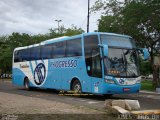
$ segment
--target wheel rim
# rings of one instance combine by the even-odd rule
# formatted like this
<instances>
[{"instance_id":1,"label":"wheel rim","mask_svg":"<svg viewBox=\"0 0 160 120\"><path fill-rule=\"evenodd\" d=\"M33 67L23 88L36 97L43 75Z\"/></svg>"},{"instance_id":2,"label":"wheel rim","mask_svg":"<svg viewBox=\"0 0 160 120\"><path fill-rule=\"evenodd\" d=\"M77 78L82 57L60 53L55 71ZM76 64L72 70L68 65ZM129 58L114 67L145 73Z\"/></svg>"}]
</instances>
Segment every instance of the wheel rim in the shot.
<instances>
[{"instance_id":1,"label":"wheel rim","mask_svg":"<svg viewBox=\"0 0 160 120\"><path fill-rule=\"evenodd\" d=\"M25 84L25 88L28 89L29 88L28 83L28 81L26 81Z\"/></svg>"},{"instance_id":2,"label":"wheel rim","mask_svg":"<svg viewBox=\"0 0 160 120\"><path fill-rule=\"evenodd\" d=\"M74 91L79 92L81 92L81 85L80 84L76 84L74 87Z\"/></svg>"}]
</instances>

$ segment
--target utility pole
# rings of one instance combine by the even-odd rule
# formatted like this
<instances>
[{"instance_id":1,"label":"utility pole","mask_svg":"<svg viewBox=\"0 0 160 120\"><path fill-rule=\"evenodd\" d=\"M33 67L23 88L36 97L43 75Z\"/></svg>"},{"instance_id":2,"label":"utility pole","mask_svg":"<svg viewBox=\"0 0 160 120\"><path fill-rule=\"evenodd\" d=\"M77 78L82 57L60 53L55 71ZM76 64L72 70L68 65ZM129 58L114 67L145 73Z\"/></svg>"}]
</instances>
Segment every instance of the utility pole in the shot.
<instances>
[{"instance_id":1,"label":"utility pole","mask_svg":"<svg viewBox=\"0 0 160 120\"><path fill-rule=\"evenodd\" d=\"M89 31L89 19L90 15L89 17L90 5L90 0L88 0L88 10L87 23L87 34Z\"/></svg>"},{"instance_id":2,"label":"utility pole","mask_svg":"<svg viewBox=\"0 0 160 120\"><path fill-rule=\"evenodd\" d=\"M59 32L59 22L63 21L61 20L55 20L58 24L58 34Z\"/></svg>"}]
</instances>

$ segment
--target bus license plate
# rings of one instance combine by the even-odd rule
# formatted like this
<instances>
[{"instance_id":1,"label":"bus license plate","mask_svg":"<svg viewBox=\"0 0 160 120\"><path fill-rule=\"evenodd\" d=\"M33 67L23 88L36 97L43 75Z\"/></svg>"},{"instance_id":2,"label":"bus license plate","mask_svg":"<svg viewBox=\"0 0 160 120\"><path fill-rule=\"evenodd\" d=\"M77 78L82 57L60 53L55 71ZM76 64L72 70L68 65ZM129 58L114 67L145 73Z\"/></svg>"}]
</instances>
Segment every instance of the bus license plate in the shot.
<instances>
[{"instance_id":1,"label":"bus license plate","mask_svg":"<svg viewBox=\"0 0 160 120\"><path fill-rule=\"evenodd\" d=\"M123 91L128 92L126 91L130 91L130 88L123 88Z\"/></svg>"}]
</instances>

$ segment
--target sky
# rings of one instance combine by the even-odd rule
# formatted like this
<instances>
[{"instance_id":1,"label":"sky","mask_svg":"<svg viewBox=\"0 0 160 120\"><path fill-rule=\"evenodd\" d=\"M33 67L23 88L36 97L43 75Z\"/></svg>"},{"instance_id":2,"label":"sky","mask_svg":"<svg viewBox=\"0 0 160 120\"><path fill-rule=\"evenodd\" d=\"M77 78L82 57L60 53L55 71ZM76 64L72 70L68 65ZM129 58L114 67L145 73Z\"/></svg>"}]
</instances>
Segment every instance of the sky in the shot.
<instances>
[{"instance_id":1,"label":"sky","mask_svg":"<svg viewBox=\"0 0 160 120\"><path fill-rule=\"evenodd\" d=\"M54 20L62 20L62 22L60 22L60 25L64 25L65 28L69 28L73 24L79 28L79 27L86 31L87 17L87 12L88 0L0 0L0 35L8 35L12 33L12 32L16 32L32 34L32 35L41 33L42 34L48 33L50 28L58 28L58 23ZM90 32L91 32L97 29L97 19L101 18L100 17L100 14L96 13L98 14L91 14L90 17ZM92 6L96 0L90 0L90 6Z\"/></svg>"}]
</instances>

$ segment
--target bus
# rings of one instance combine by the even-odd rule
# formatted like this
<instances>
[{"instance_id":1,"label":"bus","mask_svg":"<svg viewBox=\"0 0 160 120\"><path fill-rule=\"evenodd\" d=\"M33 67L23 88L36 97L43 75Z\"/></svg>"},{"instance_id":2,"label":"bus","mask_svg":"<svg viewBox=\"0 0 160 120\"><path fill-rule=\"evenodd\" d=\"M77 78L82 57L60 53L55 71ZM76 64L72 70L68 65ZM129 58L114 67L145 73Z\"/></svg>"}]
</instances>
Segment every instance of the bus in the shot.
<instances>
[{"instance_id":1,"label":"bus","mask_svg":"<svg viewBox=\"0 0 160 120\"><path fill-rule=\"evenodd\" d=\"M69 37L65 36L44 41L38 44L15 48L13 54L13 65L12 69L13 73L12 81L14 85L23 86L27 89L34 88L44 88L68 91L76 91L86 93L98 94L105 95L120 94L129 93L135 93L139 92L140 88L140 81L141 79L139 70L138 57L138 52L133 38L127 35L115 34L116 33L94 32L89 33L85 33Z\"/></svg>"}]
</instances>

